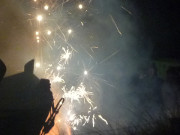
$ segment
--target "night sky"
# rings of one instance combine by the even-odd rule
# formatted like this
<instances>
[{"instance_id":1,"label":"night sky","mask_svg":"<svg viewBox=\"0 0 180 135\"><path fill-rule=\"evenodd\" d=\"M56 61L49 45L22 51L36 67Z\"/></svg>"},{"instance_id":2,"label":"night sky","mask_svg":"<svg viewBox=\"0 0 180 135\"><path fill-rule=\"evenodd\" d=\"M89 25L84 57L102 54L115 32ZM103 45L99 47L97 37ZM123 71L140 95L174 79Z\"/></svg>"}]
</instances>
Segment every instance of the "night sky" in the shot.
<instances>
[{"instance_id":1,"label":"night sky","mask_svg":"<svg viewBox=\"0 0 180 135\"><path fill-rule=\"evenodd\" d=\"M177 0L156 0L152 1L152 0L147 1L133 0L135 6L138 11L139 15L140 23L143 30L147 37L151 40L154 47L153 57L156 58L165 58L176 59L180 59L180 53L179 38L179 34L180 30L178 18L179 18L179 1Z\"/></svg>"}]
</instances>

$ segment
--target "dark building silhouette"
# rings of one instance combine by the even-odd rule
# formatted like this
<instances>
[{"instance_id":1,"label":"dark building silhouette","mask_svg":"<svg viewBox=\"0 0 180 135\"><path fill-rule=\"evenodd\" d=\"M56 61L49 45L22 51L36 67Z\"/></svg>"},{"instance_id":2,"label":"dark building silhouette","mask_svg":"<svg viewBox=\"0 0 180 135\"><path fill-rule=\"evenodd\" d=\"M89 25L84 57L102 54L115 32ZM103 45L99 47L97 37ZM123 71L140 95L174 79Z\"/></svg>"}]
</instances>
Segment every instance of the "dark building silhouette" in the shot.
<instances>
[{"instance_id":1,"label":"dark building silhouette","mask_svg":"<svg viewBox=\"0 0 180 135\"><path fill-rule=\"evenodd\" d=\"M0 63L0 116L0 135L38 135L40 132L43 126L51 108L54 108L52 91L51 93L50 88L50 84L49 80L43 79L39 79L33 74L34 64L34 60L30 60L25 66L24 72L13 75L2 79L5 73L6 69L5 65L1 60Z\"/></svg>"}]
</instances>

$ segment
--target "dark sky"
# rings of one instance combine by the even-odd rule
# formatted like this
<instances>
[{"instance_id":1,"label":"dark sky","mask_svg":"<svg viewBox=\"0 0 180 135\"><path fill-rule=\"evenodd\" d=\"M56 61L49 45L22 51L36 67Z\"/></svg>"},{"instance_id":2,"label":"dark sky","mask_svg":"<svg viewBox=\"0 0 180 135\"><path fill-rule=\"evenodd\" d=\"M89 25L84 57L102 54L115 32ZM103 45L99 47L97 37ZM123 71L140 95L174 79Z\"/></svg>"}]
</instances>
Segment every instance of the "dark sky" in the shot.
<instances>
[{"instance_id":1,"label":"dark sky","mask_svg":"<svg viewBox=\"0 0 180 135\"><path fill-rule=\"evenodd\" d=\"M178 22L179 14L179 4L178 0L133 0L135 7L138 11L139 16L139 20L143 30L147 37L151 39L154 46L153 57L156 58L167 58L180 59L180 53L179 38L178 33L180 32L179 21Z\"/></svg>"}]
</instances>

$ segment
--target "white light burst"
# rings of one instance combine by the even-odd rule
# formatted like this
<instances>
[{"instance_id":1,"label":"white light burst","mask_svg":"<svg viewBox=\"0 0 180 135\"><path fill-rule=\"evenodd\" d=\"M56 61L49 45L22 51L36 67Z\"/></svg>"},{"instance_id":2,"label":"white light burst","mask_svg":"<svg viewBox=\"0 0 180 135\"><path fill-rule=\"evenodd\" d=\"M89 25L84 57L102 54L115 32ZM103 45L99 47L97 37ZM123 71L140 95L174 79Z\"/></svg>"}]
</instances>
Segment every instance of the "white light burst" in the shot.
<instances>
[{"instance_id":1,"label":"white light burst","mask_svg":"<svg viewBox=\"0 0 180 135\"><path fill-rule=\"evenodd\" d=\"M64 79L63 78L62 79L63 75L61 76L57 75L55 76L54 74L52 80L51 78L52 81L50 82L55 83L65 83Z\"/></svg>"},{"instance_id":2,"label":"white light burst","mask_svg":"<svg viewBox=\"0 0 180 135\"><path fill-rule=\"evenodd\" d=\"M81 102L80 101L80 99L83 99L85 103L86 101L92 106L93 106L92 104L93 102L90 97L92 94L93 96L93 92L87 91L86 90L85 86L82 82L79 87L76 89L74 88L76 87L71 87L71 89L69 90L66 89L66 87L63 87L62 89L64 93L63 97L69 99L70 99L71 103L75 101Z\"/></svg>"},{"instance_id":3,"label":"white light burst","mask_svg":"<svg viewBox=\"0 0 180 135\"><path fill-rule=\"evenodd\" d=\"M68 48L66 49L63 47L62 49L64 53L60 56L60 61L64 61L65 64L68 64L68 62L72 55L72 50L71 52Z\"/></svg>"}]
</instances>

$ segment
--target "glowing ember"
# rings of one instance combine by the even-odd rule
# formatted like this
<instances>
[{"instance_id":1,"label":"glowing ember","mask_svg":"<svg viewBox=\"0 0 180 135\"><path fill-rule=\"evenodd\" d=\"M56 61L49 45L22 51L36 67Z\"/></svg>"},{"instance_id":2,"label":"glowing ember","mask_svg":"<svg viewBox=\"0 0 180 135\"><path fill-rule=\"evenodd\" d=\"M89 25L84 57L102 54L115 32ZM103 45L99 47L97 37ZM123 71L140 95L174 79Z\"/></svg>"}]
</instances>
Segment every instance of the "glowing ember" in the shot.
<instances>
[{"instance_id":1,"label":"glowing ember","mask_svg":"<svg viewBox=\"0 0 180 135\"><path fill-rule=\"evenodd\" d=\"M48 10L49 8L48 4L47 6L46 4L44 7L45 10Z\"/></svg>"},{"instance_id":2,"label":"glowing ember","mask_svg":"<svg viewBox=\"0 0 180 135\"><path fill-rule=\"evenodd\" d=\"M40 67L40 63L38 61L35 65L35 67L39 68Z\"/></svg>"},{"instance_id":3,"label":"glowing ember","mask_svg":"<svg viewBox=\"0 0 180 135\"><path fill-rule=\"evenodd\" d=\"M49 29L47 32L48 35L51 35L51 31Z\"/></svg>"},{"instance_id":4,"label":"glowing ember","mask_svg":"<svg viewBox=\"0 0 180 135\"><path fill-rule=\"evenodd\" d=\"M41 22L43 18L42 15L38 15L36 19L40 22L40 20Z\"/></svg>"},{"instance_id":5,"label":"glowing ember","mask_svg":"<svg viewBox=\"0 0 180 135\"><path fill-rule=\"evenodd\" d=\"M71 34L72 33L72 29L69 29L68 32L68 34Z\"/></svg>"},{"instance_id":6,"label":"glowing ember","mask_svg":"<svg viewBox=\"0 0 180 135\"><path fill-rule=\"evenodd\" d=\"M84 73L84 75L88 75L88 71L85 70Z\"/></svg>"},{"instance_id":7,"label":"glowing ember","mask_svg":"<svg viewBox=\"0 0 180 135\"><path fill-rule=\"evenodd\" d=\"M38 35L39 35L39 32L37 30L35 34Z\"/></svg>"},{"instance_id":8,"label":"glowing ember","mask_svg":"<svg viewBox=\"0 0 180 135\"><path fill-rule=\"evenodd\" d=\"M82 3L81 5L80 3L78 6L79 9L82 9L83 7Z\"/></svg>"}]
</instances>

